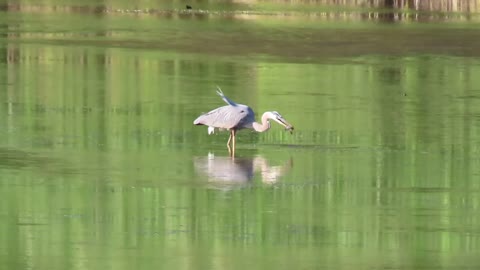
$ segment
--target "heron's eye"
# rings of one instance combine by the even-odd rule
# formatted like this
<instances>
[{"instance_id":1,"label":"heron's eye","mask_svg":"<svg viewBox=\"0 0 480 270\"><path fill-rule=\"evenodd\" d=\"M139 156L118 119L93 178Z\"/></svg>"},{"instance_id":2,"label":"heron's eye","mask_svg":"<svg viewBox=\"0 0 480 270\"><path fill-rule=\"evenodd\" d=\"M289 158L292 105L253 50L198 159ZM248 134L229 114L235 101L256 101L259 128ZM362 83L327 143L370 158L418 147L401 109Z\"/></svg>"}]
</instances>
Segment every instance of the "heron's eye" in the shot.
<instances>
[{"instance_id":1,"label":"heron's eye","mask_svg":"<svg viewBox=\"0 0 480 270\"><path fill-rule=\"evenodd\" d=\"M240 113L244 113L246 111L243 110L241 111L240 112Z\"/></svg>"}]
</instances>

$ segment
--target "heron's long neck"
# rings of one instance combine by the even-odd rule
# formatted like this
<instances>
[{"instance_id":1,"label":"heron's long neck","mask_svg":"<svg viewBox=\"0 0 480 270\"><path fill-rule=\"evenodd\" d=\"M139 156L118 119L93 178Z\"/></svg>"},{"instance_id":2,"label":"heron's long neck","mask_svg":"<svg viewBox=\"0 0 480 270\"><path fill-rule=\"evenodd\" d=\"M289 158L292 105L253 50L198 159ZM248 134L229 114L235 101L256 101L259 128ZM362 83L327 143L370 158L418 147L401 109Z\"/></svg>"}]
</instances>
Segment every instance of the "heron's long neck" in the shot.
<instances>
[{"instance_id":1,"label":"heron's long neck","mask_svg":"<svg viewBox=\"0 0 480 270\"><path fill-rule=\"evenodd\" d=\"M262 116L261 120L262 122L261 124L256 122L255 121L252 125L254 130L258 132L262 132L267 131L270 127L270 123L269 123L267 115L264 113Z\"/></svg>"}]
</instances>

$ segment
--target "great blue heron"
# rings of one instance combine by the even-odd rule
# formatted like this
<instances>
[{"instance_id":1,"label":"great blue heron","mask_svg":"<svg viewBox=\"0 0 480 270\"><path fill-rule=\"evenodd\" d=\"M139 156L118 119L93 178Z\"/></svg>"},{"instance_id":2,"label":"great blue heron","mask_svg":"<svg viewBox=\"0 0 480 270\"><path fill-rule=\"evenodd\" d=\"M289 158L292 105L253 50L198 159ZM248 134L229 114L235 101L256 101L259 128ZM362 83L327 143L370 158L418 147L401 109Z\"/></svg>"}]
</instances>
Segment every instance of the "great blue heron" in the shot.
<instances>
[{"instance_id":1,"label":"great blue heron","mask_svg":"<svg viewBox=\"0 0 480 270\"><path fill-rule=\"evenodd\" d=\"M217 93L228 105L220 107L202 115L195 119L193 123L196 125L204 125L208 126L208 134L214 133L215 128L222 129L226 129L230 131L230 135L226 146L230 149L230 142L232 142L232 148L235 152L235 135L238 130L247 128L252 129L258 132L262 132L267 131L270 127L269 118L277 122L286 128L286 130L293 131L294 127L290 124L276 111L268 111L264 113L261 118L262 124L255 122L255 115L252 109L246 105L238 104L227 98L219 87L217 87Z\"/></svg>"}]
</instances>

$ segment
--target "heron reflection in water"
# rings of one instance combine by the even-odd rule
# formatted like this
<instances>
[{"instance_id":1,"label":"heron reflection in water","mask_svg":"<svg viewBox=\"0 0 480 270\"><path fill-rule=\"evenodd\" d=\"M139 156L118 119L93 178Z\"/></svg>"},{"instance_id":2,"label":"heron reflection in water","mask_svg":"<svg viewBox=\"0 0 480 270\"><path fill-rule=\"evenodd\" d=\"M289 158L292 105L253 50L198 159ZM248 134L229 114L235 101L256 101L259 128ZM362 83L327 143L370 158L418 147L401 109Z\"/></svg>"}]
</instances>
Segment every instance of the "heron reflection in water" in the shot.
<instances>
[{"instance_id":1,"label":"heron reflection in water","mask_svg":"<svg viewBox=\"0 0 480 270\"><path fill-rule=\"evenodd\" d=\"M219 184L223 186L228 185L237 185L248 184L253 178L256 172L260 172L262 182L271 184L277 182L279 178L286 174L293 166L293 162L291 158L282 165L275 166L271 166L267 160L262 156L235 158L223 156L216 156L210 153L205 157L194 157L194 168L200 173L206 176L211 184Z\"/></svg>"},{"instance_id":2,"label":"heron reflection in water","mask_svg":"<svg viewBox=\"0 0 480 270\"><path fill-rule=\"evenodd\" d=\"M270 118L286 128L286 130L292 132L294 127L289 123L276 111L268 111L264 113L261 118L262 123L255 122L255 115L253 110L246 105L235 103L224 95L221 89L217 86L217 94L228 104L226 105L215 109L207 113L201 115L192 122L196 125L204 125L208 126L208 134L213 134L216 128L222 130L230 130L230 135L227 144L230 153L234 156L235 146L235 135L238 130L247 128L252 129L258 132L263 132L270 129ZM230 143L232 143L231 149L230 147Z\"/></svg>"}]
</instances>

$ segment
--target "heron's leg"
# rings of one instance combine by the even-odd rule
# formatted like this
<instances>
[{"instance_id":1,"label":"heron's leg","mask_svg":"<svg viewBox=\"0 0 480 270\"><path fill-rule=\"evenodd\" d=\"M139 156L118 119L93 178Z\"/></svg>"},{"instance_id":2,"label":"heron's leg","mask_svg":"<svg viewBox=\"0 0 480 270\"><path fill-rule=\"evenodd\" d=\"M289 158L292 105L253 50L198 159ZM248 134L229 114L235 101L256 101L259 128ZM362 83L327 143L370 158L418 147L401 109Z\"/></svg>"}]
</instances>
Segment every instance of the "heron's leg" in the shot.
<instances>
[{"instance_id":1,"label":"heron's leg","mask_svg":"<svg viewBox=\"0 0 480 270\"><path fill-rule=\"evenodd\" d=\"M235 138L236 130L232 130L231 132L232 142L232 148L230 151L230 146L228 146L230 155L233 159L235 155Z\"/></svg>"},{"instance_id":2,"label":"heron's leg","mask_svg":"<svg viewBox=\"0 0 480 270\"><path fill-rule=\"evenodd\" d=\"M233 152L235 151L235 140L236 130L232 130L232 136L233 136L232 140L232 144Z\"/></svg>"},{"instance_id":3,"label":"heron's leg","mask_svg":"<svg viewBox=\"0 0 480 270\"><path fill-rule=\"evenodd\" d=\"M229 148L230 144L232 138L233 130L230 130L230 134L229 138L227 142L227 145Z\"/></svg>"}]
</instances>

